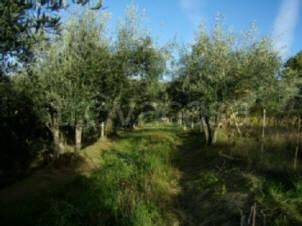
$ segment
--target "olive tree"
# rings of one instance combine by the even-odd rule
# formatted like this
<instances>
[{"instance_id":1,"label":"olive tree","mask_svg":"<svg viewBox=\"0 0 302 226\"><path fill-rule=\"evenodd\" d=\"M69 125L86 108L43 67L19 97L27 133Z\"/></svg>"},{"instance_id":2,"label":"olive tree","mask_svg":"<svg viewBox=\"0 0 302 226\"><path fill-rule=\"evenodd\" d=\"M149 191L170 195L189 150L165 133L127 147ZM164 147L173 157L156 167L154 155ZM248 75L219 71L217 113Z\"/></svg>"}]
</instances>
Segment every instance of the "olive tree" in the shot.
<instances>
[{"instance_id":1,"label":"olive tree","mask_svg":"<svg viewBox=\"0 0 302 226\"><path fill-rule=\"evenodd\" d=\"M97 116L95 109L97 104L96 97L99 91L98 86L103 79L105 72L102 67L107 59L108 45L107 41L102 37L104 24L102 19L100 23L91 13L80 20L75 19L70 22L64 30L62 36L49 46L48 44L42 46L39 56L36 63L33 67L33 72L35 80L34 89L36 89L41 99L42 107L46 113L45 119L53 135L55 147L60 150L60 125L66 125L74 129L75 139L75 146L77 150L81 148L81 144L83 127L95 122Z\"/></svg>"},{"instance_id":2,"label":"olive tree","mask_svg":"<svg viewBox=\"0 0 302 226\"><path fill-rule=\"evenodd\" d=\"M114 53L115 63L113 63L113 74L115 74L116 79L115 94L112 100L111 115L108 119L111 121L114 114L116 124L125 127L133 127L137 122L142 113L148 111L153 108L154 102L159 89L158 83L165 70L166 52L164 48L157 47L153 39L143 27L143 21L140 19L138 10L135 6L131 6L127 11L126 15L119 27L117 39L114 45Z\"/></svg>"},{"instance_id":3,"label":"olive tree","mask_svg":"<svg viewBox=\"0 0 302 226\"><path fill-rule=\"evenodd\" d=\"M280 68L281 62L277 52L273 48L269 38L254 39L250 32L242 38L225 29L221 22L217 21L212 31L208 32L203 27L199 32L194 43L191 48L191 51L182 57L180 69L180 76L184 77L183 82L183 86L190 96L190 100L198 103L207 144L211 144L215 142L217 129L225 116L234 111L235 106L242 106L251 107L262 93L266 86L277 80L277 76Z\"/></svg>"}]
</instances>

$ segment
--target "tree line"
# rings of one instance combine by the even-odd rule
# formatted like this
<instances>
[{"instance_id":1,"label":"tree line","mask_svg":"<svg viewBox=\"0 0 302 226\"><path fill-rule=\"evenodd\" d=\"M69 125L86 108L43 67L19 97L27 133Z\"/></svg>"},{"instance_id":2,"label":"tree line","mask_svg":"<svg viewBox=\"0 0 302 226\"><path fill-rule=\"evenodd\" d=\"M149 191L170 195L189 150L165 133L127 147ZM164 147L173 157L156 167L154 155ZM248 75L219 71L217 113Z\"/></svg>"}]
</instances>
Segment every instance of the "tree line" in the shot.
<instances>
[{"instance_id":1,"label":"tree line","mask_svg":"<svg viewBox=\"0 0 302 226\"><path fill-rule=\"evenodd\" d=\"M210 33L203 26L199 31L195 41L188 51L183 52L178 65L177 76L171 83L168 90L175 104L171 107L175 112L179 112L181 117L185 114L191 118L196 119L201 123L205 136L206 143L210 144L215 143L218 129L222 123L227 124L230 119L239 113L244 114L255 114L262 117L262 113L269 112L270 115L277 117L287 115L299 114L299 94L301 91L301 70L292 65L301 65L301 53L290 59L285 65L279 53L273 46L273 42L269 37L257 38L254 25L247 31L240 35L237 35L227 30L219 17Z\"/></svg>"},{"instance_id":2,"label":"tree line","mask_svg":"<svg viewBox=\"0 0 302 226\"><path fill-rule=\"evenodd\" d=\"M40 1L39 5L16 0L12 1L5 0L0 2L0 62L0 113L1 175L5 179L21 175L41 153L50 152L56 157L63 153L67 145L72 145L77 152L85 145L101 136L113 134L119 129L133 129L145 120L158 120L166 116L169 121L180 122L185 116L201 126L206 143L210 145L215 142L219 127L241 111L254 112L262 117L264 113L279 117L286 115L300 116L300 103L302 63L301 53L284 63L268 37L259 38L255 36L254 27L240 35L228 31L222 21L218 19L211 30L201 27L193 44L179 53L178 59L172 68L167 67L174 57L170 45L159 47L152 35L145 30L135 9L131 6L127 14L121 21L113 38L108 36L105 17L100 16L101 4L81 17L70 19L67 24L62 24L58 12L63 6L59 4L48 5L51 1ZM173 78L164 80L163 76L173 73ZM90 1L79 1L78 4L86 4Z\"/></svg>"}]
</instances>

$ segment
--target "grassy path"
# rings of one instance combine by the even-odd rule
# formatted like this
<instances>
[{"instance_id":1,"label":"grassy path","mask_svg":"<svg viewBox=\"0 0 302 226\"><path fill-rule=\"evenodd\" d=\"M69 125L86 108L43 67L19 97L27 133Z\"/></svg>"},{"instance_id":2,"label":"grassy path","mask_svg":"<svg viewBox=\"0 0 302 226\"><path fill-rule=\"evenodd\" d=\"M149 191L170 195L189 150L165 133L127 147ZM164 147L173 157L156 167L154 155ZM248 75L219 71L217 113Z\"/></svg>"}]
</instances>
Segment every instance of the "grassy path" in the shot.
<instances>
[{"instance_id":1,"label":"grassy path","mask_svg":"<svg viewBox=\"0 0 302 226\"><path fill-rule=\"evenodd\" d=\"M104 145L103 140L87 148L75 159L80 161L61 160L53 165L35 173L34 175L0 191L0 220L5 226L13 225L32 226L36 225L51 226L78 226L133 225L139 226L158 225L178 225L178 217L174 206L176 198L180 191L178 170L172 167L171 157L175 151L179 139L176 128L152 128L142 129L131 132L120 132L118 137Z\"/></svg>"},{"instance_id":2,"label":"grassy path","mask_svg":"<svg viewBox=\"0 0 302 226\"><path fill-rule=\"evenodd\" d=\"M251 225L251 211L257 202L256 225L262 226L271 225L301 225L302 220L300 208L302 204L302 184L299 179L288 172L282 171L265 161L260 162L257 158L249 158L240 152L234 153L226 145L217 145L210 148L203 145L200 133L183 132L173 127L151 127L130 132L120 132L118 137L110 141L100 141L82 151L78 162L66 165L66 161L63 162L64 167L48 167L28 178L12 186L0 191L0 222L7 226L112 226L179 226L220 225L231 226L240 225L247 226ZM276 186L277 182L284 187Z\"/></svg>"},{"instance_id":3,"label":"grassy path","mask_svg":"<svg viewBox=\"0 0 302 226\"><path fill-rule=\"evenodd\" d=\"M179 171L180 175L179 182L179 186L181 190L177 199L178 201L178 208L180 220L182 225L194 225L194 219L195 217L190 207L194 207L195 199L195 194L190 190L189 186L196 176L196 173L198 173L202 167L202 163L200 158L200 154L202 150L201 137L196 135L182 133L179 134L180 140L180 144L177 148L173 163L175 168Z\"/></svg>"}]
</instances>

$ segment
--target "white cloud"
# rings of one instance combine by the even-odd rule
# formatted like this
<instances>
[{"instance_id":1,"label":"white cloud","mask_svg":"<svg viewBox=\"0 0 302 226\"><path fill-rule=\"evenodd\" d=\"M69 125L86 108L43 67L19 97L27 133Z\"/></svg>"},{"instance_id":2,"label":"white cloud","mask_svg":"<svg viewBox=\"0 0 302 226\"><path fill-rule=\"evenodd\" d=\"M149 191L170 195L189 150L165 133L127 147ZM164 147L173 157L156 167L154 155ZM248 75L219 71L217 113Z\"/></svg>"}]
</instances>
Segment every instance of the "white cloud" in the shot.
<instances>
[{"instance_id":1,"label":"white cloud","mask_svg":"<svg viewBox=\"0 0 302 226\"><path fill-rule=\"evenodd\" d=\"M295 29L297 25L299 17L299 14L300 0L282 0L282 3L279 10L277 18L275 20L273 31L273 37L275 48L280 51L282 57L285 58L287 57L294 41L295 31Z\"/></svg>"},{"instance_id":2,"label":"white cloud","mask_svg":"<svg viewBox=\"0 0 302 226\"><path fill-rule=\"evenodd\" d=\"M205 6L205 0L180 0L180 5L182 9L190 21L193 25L198 25L200 22L202 18L201 14L202 14L203 9Z\"/></svg>"}]
</instances>

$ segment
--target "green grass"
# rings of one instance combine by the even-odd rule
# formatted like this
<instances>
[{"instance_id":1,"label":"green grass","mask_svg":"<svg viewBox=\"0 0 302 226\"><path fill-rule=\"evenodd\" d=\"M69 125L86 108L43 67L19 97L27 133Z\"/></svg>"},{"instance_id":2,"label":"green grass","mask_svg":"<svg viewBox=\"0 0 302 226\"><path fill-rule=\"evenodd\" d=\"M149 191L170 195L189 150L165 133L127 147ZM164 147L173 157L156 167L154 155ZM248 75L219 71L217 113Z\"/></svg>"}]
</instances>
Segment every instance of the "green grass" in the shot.
<instances>
[{"instance_id":1,"label":"green grass","mask_svg":"<svg viewBox=\"0 0 302 226\"><path fill-rule=\"evenodd\" d=\"M121 132L115 142L98 157L99 168L89 175L76 176L72 181L33 198L24 197L19 203L13 202L1 206L1 216L3 225L37 225L50 226L105 225L134 225L138 226L159 225L168 225L177 220L173 210L173 200L177 193L177 174L171 163L171 153L175 148L175 143L177 139L175 129L150 129L131 132ZM85 151L92 151L96 163L95 146Z\"/></svg>"},{"instance_id":2,"label":"green grass","mask_svg":"<svg viewBox=\"0 0 302 226\"><path fill-rule=\"evenodd\" d=\"M288 150L293 147L287 144L277 145L273 142L271 143L267 142L263 154L259 149L259 144L248 138L237 138L237 144L231 144L221 141L217 144L211 147L203 145L200 141L201 138L199 133L185 134L183 146L176 159L176 164L183 173L181 184L183 191L180 195L181 205L185 214L187 225L249 225L251 209L256 203L256 225L279 225L281 226L302 225L302 202L301 189L302 179L300 170L294 170L292 166L292 160L293 153Z\"/></svg>"},{"instance_id":3,"label":"green grass","mask_svg":"<svg viewBox=\"0 0 302 226\"><path fill-rule=\"evenodd\" d=\"M189 131L184 132L172 126L159 127L150 124L144 128L132 131L120 131L114 140L101 140L83 150L80 156L85 160L81 164L73 165L72 173L66 173L66 169L62 170L61 166L57 169L48 168L43 171L48 171L47 176L33 176L1 192L0 219L2 224L8 226L115 226L169 226L182 225L186 226L195 225L217 226L224 225L251 225L251 208L256 205L256 226L283 226L302 225L302 185L301 168L294 170L292 166L294 144L287 142L267 142L263 154L259 149L259 143L248 137L237 138L236 143L230 143L220 138L219 143L211 147L204 145L201 133ZM39 188L42 181L44 189ZM49 170L57 172L51 174ZM17 195L17 199L11 198Z\"/></svg>"}]
</instances>

